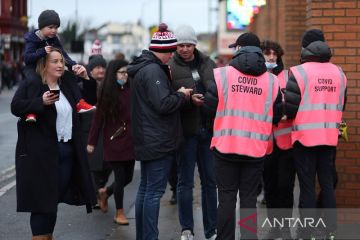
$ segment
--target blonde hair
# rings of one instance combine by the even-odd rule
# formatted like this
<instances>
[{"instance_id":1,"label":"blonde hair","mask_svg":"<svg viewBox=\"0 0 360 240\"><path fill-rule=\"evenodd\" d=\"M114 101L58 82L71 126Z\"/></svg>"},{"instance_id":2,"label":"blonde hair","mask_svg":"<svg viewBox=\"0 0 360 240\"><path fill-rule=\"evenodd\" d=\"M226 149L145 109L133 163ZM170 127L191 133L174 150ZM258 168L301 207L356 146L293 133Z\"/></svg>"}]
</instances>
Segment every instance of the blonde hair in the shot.
<instances>
[{"instance_id":1,"label":"blonde hair","mask_svg":"<svg viewBox=\"0 0 360 240\"><path fill-rule=\"evenodd\" d=\"M56 52L60 53L65 65L65 60L63 55L60 49L52 47L49 53L45 54L47 55L43 57L38 60L36 66L36 73L40 75L42 80L43 84L46 84L45 74L46 66L48 60L51 52Z\"/></svg>"}]
</instances>

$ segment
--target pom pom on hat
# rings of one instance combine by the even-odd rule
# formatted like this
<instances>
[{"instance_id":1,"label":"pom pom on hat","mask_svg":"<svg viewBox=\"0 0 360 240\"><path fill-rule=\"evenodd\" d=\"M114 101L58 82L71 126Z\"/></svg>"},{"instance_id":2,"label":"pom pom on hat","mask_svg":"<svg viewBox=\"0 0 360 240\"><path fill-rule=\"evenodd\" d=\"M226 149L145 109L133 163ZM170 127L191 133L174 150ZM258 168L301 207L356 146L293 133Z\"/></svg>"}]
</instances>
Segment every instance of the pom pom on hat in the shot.
<instances>
[{"instance_id":1,"label":"pom pom on hat","mask_svg":"<svg viewBox=\"0 0 360 240\"><path fill-rule=\"evenodd\" d=\"M158 32L157 30L153 35L150 43L149 50L156 52L164 53L168 52L172 52L176 51L177 45L177 40L175 36L172 32L168 30L168 26L164 23L161 23L158 28Z\"/></svg>"},{"instance_id":2,"label":"pom pom on hat","mask_svg":"<svg viewBox=\"0 0 360 240\"><path fill-rule=\"evenodd\" d=\"M96 39L92 45L91 50L90 56L93 55L101 55L102 53L102 48L100 40Z\"/></svg>"},{"instance_id":3,"label":"pom pom on hat","mask_svg":"<svg viewBox=\"0 0 360 240\"><path fill-rule=\"evenodd\" d=\"M54 25L56 25L58 28L60 25L60 19L58 13L53 10L45 10L39 15L38 20L38 25L39 29L41 29L47 26Z\"/></svg>"}]
</instances>

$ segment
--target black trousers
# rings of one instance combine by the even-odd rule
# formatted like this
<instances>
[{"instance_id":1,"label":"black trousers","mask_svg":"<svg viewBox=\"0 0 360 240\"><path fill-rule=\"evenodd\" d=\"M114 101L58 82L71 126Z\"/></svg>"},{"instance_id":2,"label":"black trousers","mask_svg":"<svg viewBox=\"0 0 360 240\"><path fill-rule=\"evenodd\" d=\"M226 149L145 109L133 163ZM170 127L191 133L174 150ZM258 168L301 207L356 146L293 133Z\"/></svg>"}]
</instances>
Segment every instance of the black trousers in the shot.
<instances>
[{"instance_id":1,"label":"black trousers","mask_svg":"<svg viewBox=\"0 0 360 240\"><path fill-rule=\"evenodd\" d=\"M330 146L321 146L307 147L298 142L295 142L294 147L294 152L295 166L299 181L300 187L300 196L299 205L301 217L316 217L318 213L315 209L317 206L315 186L316 176L318 177L318 180L321 191L322 207L326 208L324 215L326 226L326 230L330 232L335 232L337 224L336 202L334 186L335 180L336 182L334 171L335 170L334 161L336 151L336 147Z\"/></svg>"},{"instance_id":2,"label":"black trousers","mask_svg":"<svg viewBox=\"0 0 360 240\"><path fill-rule=\"evenodd\" d=\"M172 163L169 175L168 182L171 188L171 191L175 193L176 195L177 184L178 180L177 171L177 158L174 158L172 162Z\"/></svg>"},{"instance_id":3,"label":"black trousers","mask_svg":"<svg viewBox=\"0 0 360 240\"><path fill-rule=\"evenodd\" d=\"M114 172L114 175L115 179L113 187L114 191L114 197L115 201L116 209L122 209L123 207L124 188L132 181L135 161L133 160L131 161L117 161L109 162L111 167Z\"/></svg>"},{"instance_id":4,"label":"black trousers","mask_svg":"<svg viewBox=\"0 0 360 240\"><path fill-rule=\"evenodd\" d=\"M263 177L264 181L264 188L265 194L266 204L268 211L268 217L275 217L275 212L282 214L277 217L292 217L292 212L294 200L294 196L293 191L294 191L295 175L295 166L292 149L287 150L283 150L279 149L275 142L274 147L272 154L268 155L265 160ZM281 212L277 210L272 211L273 208L279 209L282 208Z\"/></svg>"},{"instance_id":5,"label":"black trousers","mask_svg":"<svg viewBox=\"0 0 360 240\"><path fill-rule=\"evenodd\" d=\"M235 240L236 213L235 210L236 209L237 195L239 192L240 202L240 219L243 219L256 213L257 192L257 188L261 181L264 162L264 158L255 160L249 157L245 157L246 161L237 162L221 159L214 155L215 159L215 169L218 192L218 199L219 203L217 212L218 216L217 227L217 240ZM257 239L256 233L253 232L241 227L240 229L241 235L241 239Z\"/></svg>"}]
</instances>

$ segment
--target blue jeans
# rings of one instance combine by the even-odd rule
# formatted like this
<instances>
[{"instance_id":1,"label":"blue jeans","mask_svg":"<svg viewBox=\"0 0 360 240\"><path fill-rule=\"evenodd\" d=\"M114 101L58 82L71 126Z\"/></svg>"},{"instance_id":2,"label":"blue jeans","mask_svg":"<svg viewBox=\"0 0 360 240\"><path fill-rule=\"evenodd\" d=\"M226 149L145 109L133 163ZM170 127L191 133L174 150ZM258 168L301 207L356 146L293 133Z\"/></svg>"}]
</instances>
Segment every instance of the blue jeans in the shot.
<instances>
[{"instance_id":1,"label":"blue jeans","mask_svg":"<svg viewBox=\"0 0 360 240\"><path fill-rule=\"evenodd\" d=\"M195 165L197 162L201 183L202 207L203 217L204 233L206 238L209 238L216 233L217 211L217 200L216 183L214 165L214 160L210 149L211 133L205 129L201 129L199 134L186 138L182 148L180 158L178 162L178 179L177 192L178 204L179 218L182 229L182 231L187 230L193 231L194 227L193 212L193 199L194 173Z\"/></svg>"},{"instance_id":2,"label":"blue jeans","mask_svg":"<svg viewBox=\"0 0 360 240\"><path fill-rule=\"evenodd\" d=\"M160 200L165 191L167 183L168 177L172 162L175 157L175 153L170 153L159 159L144 161L141 162L141 180L136 199L135 207L136 223L136 240L158 240L159 231L158 230L158 221L160 206Z\"/></svg>"}]
</instances>

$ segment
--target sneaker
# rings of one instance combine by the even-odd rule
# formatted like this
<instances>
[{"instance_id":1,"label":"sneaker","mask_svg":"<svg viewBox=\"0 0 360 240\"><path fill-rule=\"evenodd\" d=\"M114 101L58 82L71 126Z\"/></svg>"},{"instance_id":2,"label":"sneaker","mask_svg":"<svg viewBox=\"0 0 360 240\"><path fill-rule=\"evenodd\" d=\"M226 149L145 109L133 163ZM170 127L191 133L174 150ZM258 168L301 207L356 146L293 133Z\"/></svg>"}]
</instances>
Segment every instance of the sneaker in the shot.
<instances>
[{"instance_id":1,"label":"sneaker","mask_svg":"<svg viewBox=\"0 0 360 240\"><path fill-rule=\"evenodd\" d=\"M86 112L95 110L97 108L94 106L89 104L82 99L80 99L80 100L77 104L76 106L78 114L79 113L84 113Z\"/></svg>"},{"instance_id":2,"label":"sneaker","mask_svg":"<svg viewBox=\"0 0 360 240\"><path fill-rule=\"evenodd\" d=\"M182 234L180 240L193 240L194 238L194 236L190 230L186 230L182 231Z\"/></svg>"},{"instance_id":3,"label":"sneaker","mask_svg":"<svg viewBox=\"0 0 360 240\"><path fill-rule=\"evenodd\" d=\"M26 117L25 121L28 122L36 122L37 120L36 119L36 115L31 113L31 114L26 115Z\"/></svg>"},{"instance_id":4,"label":"sneaker","mask_svg":"<svg viewBox=\"0 0 360 240\"><path fill-rule=\"evenodd\" d=\"M169 199L170 205L174 205L177 204L177 200L176 191L173 191L173 193L170 200Z\"/></svg>"},{"instance_id":5,"label":"sneaker","mask_svg":"<svg viewBox=\"0 0 360 240\"><path fill-rule=\"evenodd\" d=\"M209 238L206 239L208 240L215 240L217 236L215 233L214 235L213 235Z\"/></svg>"}]
</instances>

